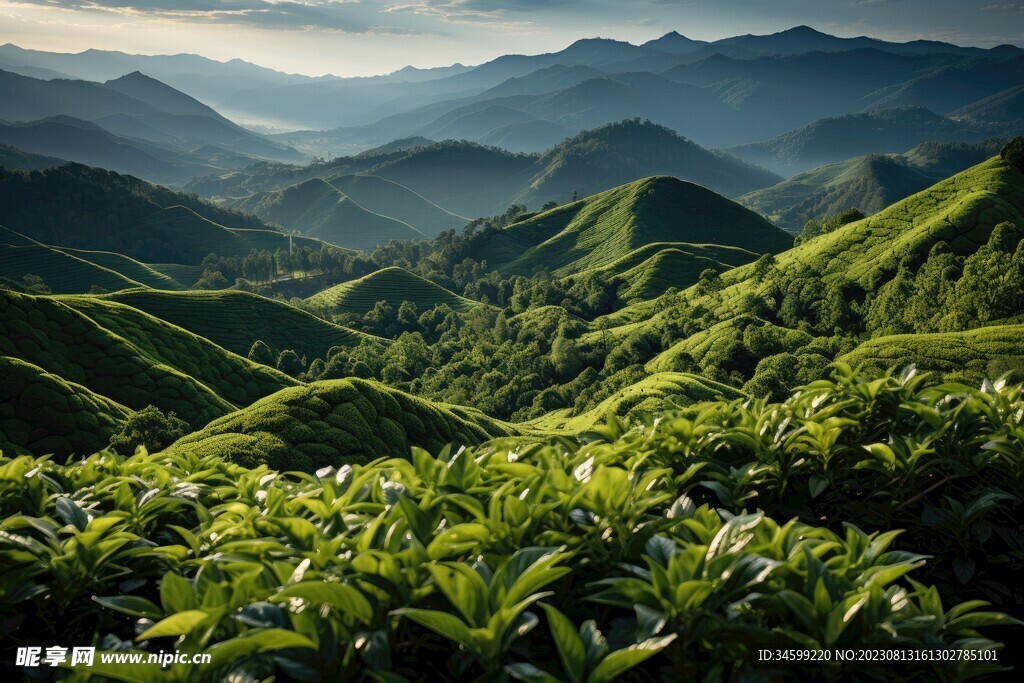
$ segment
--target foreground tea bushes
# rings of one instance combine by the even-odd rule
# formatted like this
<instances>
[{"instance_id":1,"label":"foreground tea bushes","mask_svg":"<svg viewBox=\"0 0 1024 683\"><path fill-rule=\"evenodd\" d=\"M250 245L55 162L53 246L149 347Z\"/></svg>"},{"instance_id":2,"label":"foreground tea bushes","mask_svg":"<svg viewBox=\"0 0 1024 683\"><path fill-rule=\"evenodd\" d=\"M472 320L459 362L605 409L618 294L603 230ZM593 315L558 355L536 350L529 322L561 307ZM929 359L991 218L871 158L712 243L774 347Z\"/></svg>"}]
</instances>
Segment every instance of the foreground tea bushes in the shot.
<instances>
[{"instance_id":1,"label":"foreground tea bushes","mask_svg":"<svg viewBox=\"0 0 1024 683\"><path fill-rule=\"evenodd\" d=\"M864 378L841 366L830 380L807 386L784 403L702 403L631 427L616 419L577 442L559 438L532 444L506 440L469 450L449 449L304 474L252 469L196 454L98 454L66 465L26 456L0 461L0 618L5 638L21 645L96 644L101 650L208 652L211 664L157 671L152 665L98 665L68 673L81 680L88 673L132 681L283 680L463 680L588 681L806 677L960 679L990 670L1007 655L990 636L1020 637L1019 621L991 609L974 594L1011 607L1019 598L1008 577L1021 566L1019 519L1024 405L1019 388L934 385L912 374ZM917 652L917 662L763 662L758 651L791 648L871 648Z\"/></svg>"}]
</instances>

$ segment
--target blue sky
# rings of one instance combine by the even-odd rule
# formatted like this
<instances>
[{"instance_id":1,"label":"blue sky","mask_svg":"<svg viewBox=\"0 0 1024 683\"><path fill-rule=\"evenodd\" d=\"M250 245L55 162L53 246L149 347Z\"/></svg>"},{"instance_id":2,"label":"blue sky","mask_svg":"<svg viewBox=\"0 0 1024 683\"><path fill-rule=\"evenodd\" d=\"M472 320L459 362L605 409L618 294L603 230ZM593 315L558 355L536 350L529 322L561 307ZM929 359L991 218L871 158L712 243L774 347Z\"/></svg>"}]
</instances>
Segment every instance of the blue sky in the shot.
<instances>
[{"instance_id":1,"label":"blue sky","mask_svg":"<svg viewBox=\"0 0 1024 683\"><path fill-rule=\"evenodd\" d=\"M65 51L99 48L149 54L192 52L218 59L241 58L285 71L312 74L364 75L391 71L407 64L426 67L460 62L473 65L505 53L534 53L558 50L578 38L599 36L641 42L674 29L693 38L709 40L744 33L772 33L801 23L841 36L867 35L894 40L925 38L982 46L1011 43L1024 46L1024 0L1009 2L1001 0L0 0L0 40L31 48Z\"/></svg>"}]
</instances>

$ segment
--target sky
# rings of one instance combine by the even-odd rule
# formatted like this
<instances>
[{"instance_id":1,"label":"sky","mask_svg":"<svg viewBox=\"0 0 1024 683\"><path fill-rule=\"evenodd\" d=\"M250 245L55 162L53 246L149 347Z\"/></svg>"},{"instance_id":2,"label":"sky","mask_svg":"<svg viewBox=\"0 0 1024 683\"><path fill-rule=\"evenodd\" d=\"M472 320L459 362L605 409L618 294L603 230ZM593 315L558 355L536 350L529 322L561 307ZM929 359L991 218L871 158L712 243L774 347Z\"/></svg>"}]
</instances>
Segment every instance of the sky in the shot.
<instances>
[{"instance_id":1,"label":"sky","mask_svg":"<svg viewBox=\"0 0 1024 683\"><path fill-rule=\"evenodd\" d=\"M145 54L193 53L220 60L239 58L290 73L352 75L384 74L410 64L419 67L480 63L510 53L534 54L559 50L580 37L605 37L640 43L674 30L692 38L709 40L746 33L766 34L803 24L840 36L866 35L891 40L933 39L986 47L1009 42L1024 47L1024 2L1000 0L99 0L0 0L0 40L29 48L69 53L94 48Z\"/></svg>"}]
</instances>

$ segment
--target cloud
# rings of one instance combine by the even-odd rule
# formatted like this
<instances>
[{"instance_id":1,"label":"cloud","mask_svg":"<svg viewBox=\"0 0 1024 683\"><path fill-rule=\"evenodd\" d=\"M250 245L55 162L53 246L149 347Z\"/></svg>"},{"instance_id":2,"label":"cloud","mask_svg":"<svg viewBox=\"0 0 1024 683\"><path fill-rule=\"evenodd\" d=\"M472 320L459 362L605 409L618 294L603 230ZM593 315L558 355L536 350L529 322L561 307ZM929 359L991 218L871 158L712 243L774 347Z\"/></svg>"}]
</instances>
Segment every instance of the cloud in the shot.
<instances>
[{"instance_id":1,"label":"cloud","mask_svg":"<svg viewBox=\"0 0 1024 683\"><path fill-rule=\"evenodd\" d=\"M410 28L387 25L379 20L383 18L377 5L364 3L358 0L35 0L14 0L21 4L64 10L104 12L128 16L203 23L237 24L270 29L312 29L350 33L414 33Z\"/></svg>"}]
</instances>

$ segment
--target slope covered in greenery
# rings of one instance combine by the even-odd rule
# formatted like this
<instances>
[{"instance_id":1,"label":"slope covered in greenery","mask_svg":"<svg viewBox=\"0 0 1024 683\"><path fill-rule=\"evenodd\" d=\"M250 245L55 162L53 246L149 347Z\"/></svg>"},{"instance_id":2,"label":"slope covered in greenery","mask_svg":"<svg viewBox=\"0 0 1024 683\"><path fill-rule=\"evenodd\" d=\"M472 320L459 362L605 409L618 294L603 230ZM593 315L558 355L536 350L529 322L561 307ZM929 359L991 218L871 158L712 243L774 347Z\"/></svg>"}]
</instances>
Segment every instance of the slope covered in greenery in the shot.
<instances>
[{"instance_id":1,"label":"slope covered in greenery","mask_svg":"<svg viewBox=\"0 0 1024 683\"><path fill-rule=\"evenodd\" d=\"M739 247L755 253L778 252L790 246L790 237L757 215L703 187L668 177L655 177L645 179L542 213L501 230L484 232L468 251L475 259L483 260L507 273L531 273L535 267L546 267L556 274L568 274L607 265L652 242L681 242Z\"/></svg>"},{"instance_id":2,"label":"slope covered in greenery","mask_svg":"<svg viewBox=\"0 0 1024 683\"><path fill-rule=\"evenodd\" d=\"M330 348L355 346L367 336L336 325L286 303L241 291L189 292L161 292L142 290L133 290L102 297L145 312L211 341L234 353L245 356L256 341L261 341L277 352L288 349L308 358L326 357Z\"/></svg>"},{"instance_id":3,"label":"slope covered in greenery","mask_svg":"<svg viewBox=\"0 0 1024 683\"><path fill-rule=\"evenodd\" d=\"M350 282L345 282L320 292L307 300L308 304L315 308L337 312L342 311L365 315L378 301L385 301L397 308L403 301L411 301L421 310L445 304L457 311L464 311L481 304L457 295L443 287L401 268L389 267Z\"/></svg>"},{"instance_id":4,"label":"slope covered in greenery","mask_svg":"<svg viewBox=\"0 0 1024 683\"><path fill-rule=\"evenodd\" d=\"M361 206L334 186L318 177L284 189L257 194L238 204L237 208L250 212L268 221L336 245L357 249L367 249L392 240L423 239L425 235L409 225L393 218L375 213Z\"/></svg>"},{"instance_id":5,"label":"slope covered in greenery","mask_svg":"<svg viewBox=\"0 0 1024 683\"><path fill-rule=\"evenodd\" d=\"M671 288L685 289L697 283L700 274L709 268L723 272L738 263L728 263L729 258L735 259L740 255L743 263L753 261L757 254L736 248L731 249L714 245L691 245L682 242L678 245L660 249L642 262L626 270L619 270L636 252L599 270L616 273L612 281L619 284L618 297L623 300L643 299L647 300L656 298ZM652 252L648 246L636 251Z\"/></svg>"},{"instance_id":6,"label":"slope covered in greenery","mask_svg":"<svg viewBox=\"0 0 1024 683\"><path fill-rule=\"evenodd\" d=\"M207 340L129 307L86 296L60 298L29 296L0 289L0 353L34 365L135 411L153 404L165 412L174 412L196 427L294 382L289 377L230 353Z\"/></svg>"},{"instance_id":7,"label":"slope covered in greenery","mask_svg":"<svg viewBox=\"0 0 1024 683\"><path fill-rule=\"evenodd\" d=\"M965 169L980 163L998 153L1001 144L997 139L975 144L940 142L924 143L905 153L897 155L867 155L800 173L774 186L749 193L737 199L741 204L760 213L781 227L797 233L808 220L821 220L855 207L867 216Z\"/></svg>"},{"instance_id":8,"label":"slope covered in greenery","mask_svg":"<svg viewBox=\"0 0 1024 683\"><path fill-rule=\"evenodd\" d=\"M870 153L897 153L911 148L920 143L933 140L967 142L978 141L991 135L988 129L941 116L923 107L895 107L854 114L849 114L820 120L765 141L732 147L728 151L745 160L786 175L790 175L823 165Z\"/></svg>"},{"instance_id":9,"label":"slope covered in greenery","mask_svg":"<svg viewBox=\"0 0 1024 683\"><path fill-rule=\"evenodd\" d=\"M286 251L298 240L300 244L319 245L317 241L293 237L275 230L232 229L208 220L185 206L172 206L155 212L140 220L128 229L97 241L96 246L108 250L126 254L145 262L166 263L198 264L212 252L222 256L243 256L254 250L275 251L279 249Z\"/></svg>"},{"instance_id":10,"label":"slope covered in greenery","mask_svg":"<svg viewBox=\"0 0 1024 683\"><path fill-rule=\"evenodd\" d=\"M348 175L330 179L330 184L361 206L376 214L391 217L407 224L426 236L434 236L445 230L461 229L470 219L452 213L398 183L372 175Z\"/></svg>"},{"instance_id":11,"label":"slope covered in greenery","mask_svg":"<svg viewBox=\"0 0 1024 683\"><path fill-rule=\"evenodd\" d=\"M776 183L780 179L776 175L727 155L713 153L669 129L647 121L627 120L583 132L549 149L541 155L536 164L537 170L527 185L513 200L535 208L548 201L567 203L574 195L587 196L645 177L660 175L672 176L705 186L721 194L732 197Z\"/></svg>"},{"instance_id":12,"label":"slope covered in greenery","mask_svg":"<svg viewBox=\"0 0 1024 683\"><path fill-rule=\"evenodd\" d=\"M1021 390L1009 387L987 392L910 377L858 377L842 369L778 403L717 401L669 411L636 426L612 418L582 443L571 440L501 442L471 449L377 453L382 458L304 475L240 466L181 442L163 455L101 454L66 464L29 457L0 459L0 509L6 517L1 578L10 589L0 617L26 616L18 636L38 642L117 642L122 650L144 654L166 648L212 655L201 677L226 678L242 670L259 677L348 680L363 676L451 682L465 679L572 680L583 669L591 680L677 680L680 676L787 679L794 664L763 661L762 650L904 650L910 661L872 661L871 677L963 680L995 671L1011 655L992 637L1014 642L1022 623L977 600L996 595L1019 613L1021 559L1015 545L1023 492L1019 476ZM375 416L399 399L369 384L344 381L287 391L291 405L265 403L302 437L306 419L328 433L341 407ZM863 661L802 660L801 677L851 679L865 673ZM131 668L138 681L187 680L196 666L143 664ZM957 535L952 532L967 510L992 533ZM105 564L82 557L92 538L112 549ZM99 654L90 674L123 675L124 665L102 664ZM309 465L326 458L296 450Z\"/></svg>"},{"instance_id":13,"label":"slope covered in greenery","mask_svg":"<svg viewBox=\"0 0 1024 683\"><path fill-rule=\"evenodd\" d=\"M106 241L125 245L126 239L117 240L115 236L136 227L143 219L167 207L183 206L213 222L235 228L266 228L257 218L217 206L192 195L181 193L128 176L78 164L67 164L37 172L27 173L0 169L0 224L45 244L74 248L94 249Z\"/></svg>"},{"instance_id":14,"label":"slope covered in greenery","mask_svg":"<svg viewBox=\"0 0 1024 683\"><path fill-rule=\"evenodd\" d=\"M0 244L0 276L19 281L24 275L36 275L42 278L44 283L55 293L86 293L96 286L106 291L115 291L144 285L108 268L96 264L60 250L42 245L14 246Z\"/></svg>"},{"instance_id":15,"label":"slope covered in greenery","mask_svg":"<svg viewBox=\"0 0 1024 683\"><path fill-rule=\"evenodd\" d=\"M905 367L912 364L922 371L936 371L952 379L976 384L985 379L995 379L1009 373L1011 381L1021 381L1024 377L1024 325L994 325L962 332L882 336L866 341L840 360L874 370L891 367Z\"/></svg>"},{"instance_id":16,"label":"slope covered in greenery","mask_svg":"<svg viewBox=\"0 0 1024 683\"><path fill-rule=\"evenodd\" d=\"M394 453L406 453L412 445L435 450L449 443L473 444L510 433L509 428L477 412L464 408L454 409L422 400L374 382L347 379L318 382L281 391L212 423L203 429L176 442L168 451L186 457L218 457L251 467L265 464L276 469L313 471L323 467L367 462Z\"/></svg>"},{"instance_id":17,"label":"slope covered in greenery","mask_svg":"<svg viewBox=\"0 0 1024 683\"><path fill-rule=\"evenodd\" d=\"M70 382L37 366L15 358L0 355L0 376L4 377L0 385L0 451L8 457L23 453L53 453L61 456L78 455L95 452L106 447L113 435L127 418L129 410L113 401L94 393L84 386Z\"/></svg>"}]
</instances>

